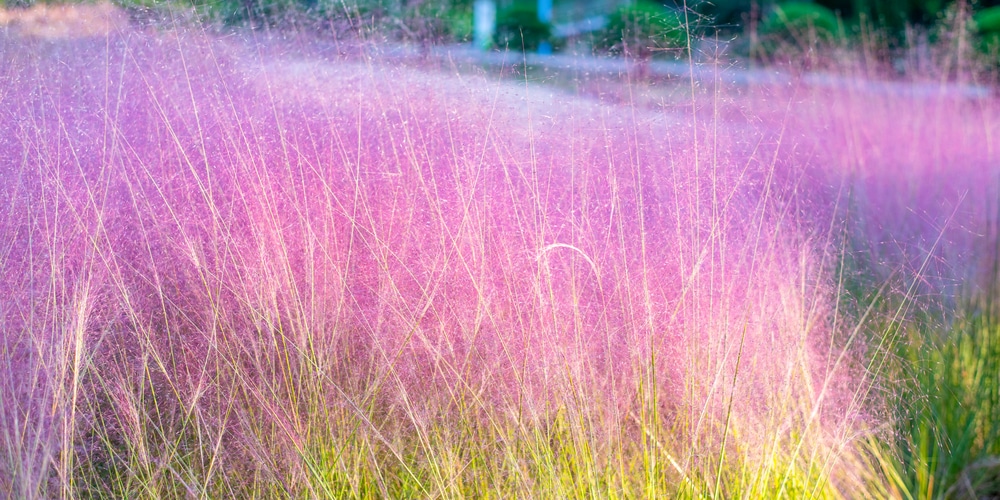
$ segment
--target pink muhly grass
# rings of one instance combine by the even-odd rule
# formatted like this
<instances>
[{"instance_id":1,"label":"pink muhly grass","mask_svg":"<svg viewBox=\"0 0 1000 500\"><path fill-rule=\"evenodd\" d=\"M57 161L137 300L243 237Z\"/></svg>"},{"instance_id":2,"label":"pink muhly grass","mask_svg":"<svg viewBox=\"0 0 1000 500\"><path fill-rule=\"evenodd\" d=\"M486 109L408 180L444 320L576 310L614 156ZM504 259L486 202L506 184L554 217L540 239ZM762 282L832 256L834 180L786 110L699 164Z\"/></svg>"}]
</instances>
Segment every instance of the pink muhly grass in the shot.
<instances>
[{"instance_id":1,"label":"pink muhly grass","mask_svg":"<svg viewBox=\"0 0 1000 500\"><path fill-rule=\"evenodd\" d=\"M101 39L49 42L4 38L0 140L4 296L0 427L6 451L0 466L0 491L23 497L95 493L332 496L348 491L387 496L409 486L419 495L530 491L569 494L546 482L543 470L565 468L583 481L617 470L617 491L709 493L816 492L855 486L864 480L836 468L856 460L853 437L877 422L869 407L877 373L865 372L866 339L838 307L844 287L843 252L871 244L872 266L907 267L918 278L965 279L921 265L960 266L950 258L979 248L995 173L974 169L994 164L995 103L936 95L908 100L848 88L834 92L800 83L740 90L717 82L695 89L686 105L656 109L609 103L479 76L445 74L380 64L377 56L321 60L252 55L254 49L189 31L152 34L124 31ZM475 460L489 461L502 475L466 468ZM561 462L558 453L574 455L583 471ZM483 456L463 455L472 442Z\"/></svg>"}]
</instances>

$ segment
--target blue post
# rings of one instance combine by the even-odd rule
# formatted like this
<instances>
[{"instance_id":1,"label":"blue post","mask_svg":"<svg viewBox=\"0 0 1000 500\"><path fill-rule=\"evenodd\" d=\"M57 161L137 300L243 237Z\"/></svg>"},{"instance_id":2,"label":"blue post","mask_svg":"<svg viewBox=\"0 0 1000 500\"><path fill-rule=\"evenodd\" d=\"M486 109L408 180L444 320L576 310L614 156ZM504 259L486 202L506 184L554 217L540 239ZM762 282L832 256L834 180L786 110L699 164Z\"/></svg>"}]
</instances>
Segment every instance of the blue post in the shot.
<instances>
[{"instance_id":1,"label":"blue post","mask_svg":"<svg viewBox=\"0 0 1000 500\"><path fill-rule=\"evenodd\" d=\"M537 0L538 19L542 22L551 25L553 10L553 0ZM539 43L538 52L541 54L552 54L552 45L546 40Z\"/></svg>"},{"instance_id":2,"label":"blue post","mask_svg":"<svg viewBox=\"0 0 1000 500\"><path fill-rule=\"evenodd\" d=\"M495 0L475 0L473 8L474 26L474 43L475 47L481 50L486 50L492 45L496 24L497 10Z\"/></svg>"},{"instance_id":3,"label":"blue post","mask_svg":"<svg viewBox=\"0 0 1000 500\"><path fill-rule=\"evenodd\" d=\"M552 23L553 7L553 0L538 0L537 7L538 15L538 19L544 23Z\"/></svg>"}]
</instances>

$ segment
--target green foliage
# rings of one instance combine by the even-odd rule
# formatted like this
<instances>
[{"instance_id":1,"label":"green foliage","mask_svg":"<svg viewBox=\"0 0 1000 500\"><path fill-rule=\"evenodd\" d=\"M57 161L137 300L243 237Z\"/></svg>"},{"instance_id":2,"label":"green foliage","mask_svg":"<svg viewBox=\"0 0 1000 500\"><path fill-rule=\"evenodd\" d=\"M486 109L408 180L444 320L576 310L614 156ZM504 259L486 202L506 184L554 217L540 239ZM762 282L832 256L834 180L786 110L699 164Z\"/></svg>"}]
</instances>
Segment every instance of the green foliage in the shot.
<instances>
[{"instance_id":1,"label":"green foliage","mask_svg":"<svg viewBox=\"0 0 1000 500\"><path fill-rule=\"evenodd\" d=\"M541 43L553 41L550 24L541 21L538 17L537 7L535 3L524 1L518 1L508 8L501 11L497 16L496 37L495 41L498 46L529 51L537 50Z\"/></svg>"},{"instance_id":2,"label":"green foliage","mask_svg":"<svg viewBox=\"0 0 1000 500\"><path fill-rule=\"evenodd\" d=\"M931 321L923 321L903 332L895 348L897 364L890 372L889 383L894 384L896 420L894 442L884 445L875 454L893 489L910 498L966 498L972 491L982 499L1000 493L1000 475L993 480L990 475L1000 471L1000 462L995 463L1000 453L1000 326L992 313L974 310L965 317L957 319L949 330L941 331L930 327Z\"/></svg>"},{"instance_id":3,"label":"green foliage","mask_svg":"<svg viewBox=\"0 0 1000 500\"><path fill-rule=\"evenodd\" d=\"M688 46L688 28L684 15L678 11L666 9L662 5L645 0L640 0L620 8L610 16L608 24L595 41L595 48L606 50L613 53L619 53L639 59L647 59L658 51L682 48Z\"/></svg>"},{"instance_id":4,"label":"green foliage","mask_svg":"<svg viewBox=\"0 0 1000 500\"><path fill-rule=\"evenodd\" d=\"M827 8L817 4L800 2L789 2L776 5L761 22L759 30L759 44L752 49L753 56L762 57L766 60L775 59L793 61L809 66L815 63L813 48L836 41L843 34L837 15Z\"/></svg>"},{"instance_id":5,"label":"green foliage","mask_svg":"<svg viewBox=\"0 0 1000 500\"><path fill-rule=\"evenodd\" d=\"M447 27L450 35L454 40L461 42L472 40L474 27L473 24L473 14L471 6L467 5L459 5L447 10L445 14L446 16Z\"/></svg>"},{"instance_id":6,"label":"green foliage","mask_svg":"<svg viewBox=\"0 0 1000 500\"><path fill-rule=\"evenodd\" d=\"M135 20L146 22L175 18L182 12L193 12L198 20L230 25L242 25L246 24L254 26L275 25L298 18L325 16L326 12L316 0L140 0L114 0L116 4L127 12Z\"/></svg>"},{"instance_id":7,"label":"green foliage","mask_svg":"<svg viewBox=\"0 0 1000 500\"><path fill-rule=\"evenodd\" d=\"M984 33L1000 32L1000 7L991 7L979 11L973 15L973 21L978 31Z\"/></svg>"},{"instance_id":8,"label":"green foliage","mask_svg":"<svg viewBox=\"0 0 1000 500\"><path fill-rule=\"evenodd\" d=\"M211 17L229 24L237 24L248 23L255 25L275 24L294 15L307 11L315 3L310 0L210 0L206 1L196 0L195 3L208 11Z\"/></svg>"},{"instance_id":9,"label":"green foliage","mask_svg":"<svg viewBox=\"0 0 1000 500\"><path fill-rule=\"evenodd\" d=\"M761 31L767 33L788 33L794 37L798 37L808 33L820 38L831 38L840 31L838 18L834 12L822 5L802 2L788 2L776 5L772 11L763 21Z\"/></svg>"},{"instance_id":10,"label":"green foliage","mask_svg":"<svg viewBox=\"0 0 1000 500\"><path fill-rule=\"evenodd\" d=\"M978 38L979 45L979 49L988 54L995 55L1000 53L1000 7L990 7L982 10L976 13L972 19L975 32Z\"/></svg>"},{"instance_id":11,"label":"green foliage","mask_svg":"<svg viewBox=\"0 0 1000 500\"><path fill-rule=\"evenodd\" d=\"M403 8L402 15L397 18L396 23L402 32L404 38L424 44L444 41L450 39L451 34L448 16L448 3L437 0L420 0L412 2L408 2Z\"/></svg>"},{"instance_id":12,"label":"green foliage","mask_svg":"<svg viewBox=\"0 0 1000 500\"><path fill-rule=\"evenodd\" d=\"M753 9L753 4L744 0L717 0L713 1L702 1L694 3L688 3L687 6L692 8L700 15L710 20L710 24L716 29L720 29L730 31L740 29Z\"/></svg>"},{"instance_id":13,"label":"green foliage","mask_svg":"<svg viewBox=\"0 0 1000 500\"><path fill-rule=\"evenodd\" d=\"M901 33L908 25L915 24L930 25L937 21L942 15L944 10L950 2L939 0L881 0L874 2L855 0L855 15L864 15L892 33Z\"/></svg>"}]
</instances>

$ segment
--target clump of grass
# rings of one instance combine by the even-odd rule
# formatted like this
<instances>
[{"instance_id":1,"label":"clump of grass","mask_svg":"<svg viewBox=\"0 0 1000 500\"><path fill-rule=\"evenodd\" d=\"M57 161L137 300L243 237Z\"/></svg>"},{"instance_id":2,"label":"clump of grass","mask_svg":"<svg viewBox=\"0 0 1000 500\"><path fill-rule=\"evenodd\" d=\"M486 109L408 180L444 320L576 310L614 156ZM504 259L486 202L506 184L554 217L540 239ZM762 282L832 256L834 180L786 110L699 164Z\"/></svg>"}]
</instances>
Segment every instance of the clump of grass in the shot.
<instances>
[{"instance_id":1,"label":"clump of grass","mask_svg":"<svg viewBox=\"0 0 1000 500\"><path fill-rule=\"evenodd\" d=\"M71 42L4 38L0 47L5 66L0 107L0 157L11 173L0 189L5 296L0 379L1 492L21 497L92 496L328 497L831 496L868 485L859 442L876 418L868 409L881 370L867 370L888 351L862 335L873 307L860 300L856 319L841 312L845 258L857 241L880 244L883 230L906 252L871 252L873 263L930 261L961 238L923 248L928 231L896 236L912 220L895 203L867 192L894 193L873 166L896 158L869 147L880 132L901 140L933 134L935 127L890 128L892 99L871 102L857 87L829 97L807 83L742 89L690 80L683 105L647 110L634 102L608 103L484 77L415 70L384 64L370 54L327 63L285 55L259 32L252 41L214 38L198 30L171 29L155 34L124 31ZM913 180L936 181L928 169L962 151L961 143L922 143ZM915 107L956 127L966 122L941 96ZM843 214L860 213L879 224L876 230L842 225ZM841 114L814 114L839 97L848 103ZM875 102L887 107L874 122L862 118ZM922 263L913 276L935 276ZM976 224L978 213L953 220Z\"/></svg>"},{"instance_id":2,"label":"clump of grass","mask_svg":"<svg viewBox=\"0 0 1000 500\"><path fill-rule=\"evenodd\" d=\"M993 312L976 307L956 319L950 328L934 327L934 322L925 320L906 329L894 345L895 357L887 378L897 387L891 394L894 418L892 432L886 441L873 443L873 452L888 482L888 493L898 498L981 498L997 494L996 458L998 454L998 399L997 374L1000 369L1000 353L997 349L997 330L992 318Z\"/></svg>"}]
</instances>

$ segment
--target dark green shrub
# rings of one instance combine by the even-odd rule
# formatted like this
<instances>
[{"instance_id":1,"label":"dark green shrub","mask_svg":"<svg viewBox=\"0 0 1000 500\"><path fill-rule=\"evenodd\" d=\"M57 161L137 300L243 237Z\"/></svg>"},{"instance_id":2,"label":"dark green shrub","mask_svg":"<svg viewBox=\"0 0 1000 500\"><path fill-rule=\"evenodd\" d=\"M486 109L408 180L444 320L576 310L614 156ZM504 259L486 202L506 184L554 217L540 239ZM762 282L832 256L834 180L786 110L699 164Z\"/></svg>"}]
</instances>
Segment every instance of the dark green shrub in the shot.
<instances>
[{"instance_id":1,"label":"dark green shrub","mask_svg":"<svg viewBox=\"0 0 1000 500\"><path fill-rule=\"evenodd\" d=\"M823 5L839 15L842 19L857 22L864 20L865 29L873 29L891 45L901 47L907 43L907 29L914 27L931 28L946 16L947 10L955 5L956 1L942 0L816 0L817 4ZM979 5L988 4L997 0L974 0ZM963 0L967 5L972 0Z\"/></svg>"},{"instance_id":2,"label":"dark green shrub","mask_svg":"<svg viewBox=\"0 0 1000 500\"><path fill-rule=\"evenodd\" d=\"M449 34L454 41L464 42L472 40L474 27L473 22L473 13L471 5L460 5L449 9L446 13L446 20Z\"/></svg>"},{"instance_id":3,"label":"dark green shrub","mask_svg":"<svg viewBox=\"0 0 1000 500\"><path fill-rule=\"evenodd\" d=\"M241 24L249 19L248 4L240 0L190 0L186 1L172 0L111 0L117 7L121 8L133 24L139 26L162 26L171 24L177 21L199 21L220 24ZM256 14L262 14L260 10L251 5L250 9Z\"/></svg>"},{"instance_id":4,"label":"dark green shrub","mask_svg":"<svg viewBox=\"0 0 1000 500\"><path fill-rule=\"evenodd\" d=\"M788 63L805 68L809 68L821 62L822 57L814 48L831 45L842 37L843 33L838 17L829 9L818 4L799 2L789 2L775 5L763 18L759 27L757 44L751 47L751 55L764 61Z\"/></svg>"},{"instance_id":5,"label":"dark green shrub","mask_svg":"<svg viewBox=\"0 0 1000 500\"><path fill-rule=\"evenodd\" d=\"M711 27L717 30L732 32L738 32L753 10L753 3L743 0L715 0L713 1L701 1L694 4L693 9L700 15L708 19ZM692 6L689 2L688 6Z\"/></svg>"},{"instance_id":6,"label":"dark green shrub","mask_svg":"<svg viewBox=\"0 0 1000 500\"><path fill-rule=\"evenodd\" d=\"M402 5L402 14L391 21L390 28L396 27L404 39L418 42L422 45L470 40L473 33L473 15L471 2L460 0L409 0Z\"/></svg>"},{"instance_id":7,"label":"dark green shrub","mask_svg":"<svg viewBox=\"0 0 1000 500\"><path fill-rule=\"evenodd\" d=\"M647 0L639 0L631 4L620 8L610 16L608 24L594 42L595 49L621 54L639 59L647 59L657 52L688 47L688 30L683 13L665 8L661 5Z\"/></svg>"},{"instance_id":8,"label":"dark green shrub","mask_svg":"<svg viewBox=\"0 0 1000 500\"><path fill-rule=\"evenodd\" d=\"M197 19L229 25L249 25L253 26L278 25L288 22L300 21L311 15L315 15L317 0L111 0L127 11L132 19L142 23L149 22L157 23L175 17L179 12L188 11L194 14Z\"/></svg>"},{"instance_id":9,"label":"dark green shrub","mask_svg":"<svg viewBox=\"0 0 1000 500\"><path fill-rule=\"evenodd\" d=\"M450 33L447 15L448 3L438 0L418 0L407 2L403 8L402 15L395 19L396 26L401 32L403 38L425 45L450 40Z\"/></svg>"},{"instance_id":10,"label":"dark green shrub","mask_svg":"<svg viewBox=\"0 0 1000 500\"><path fill-rule=\"evenodd\" d=\"M978 31L983 32L1000 32L1000 7L992 7L976 12L973 16L973 21Z\"/></svg>"},{"instance_id":11,"label":"dark green shrub","mask_svg":"<svg viewBox=\"0 0 1000 500\"><path fill-rule=\"evenodd\" d=\"M972 19L974 28L979 41L979 46L982 51L986 53L995 55L1000 52L1000 7L991 7L980 11L975 14Z\"/></svg>"},{"instance_id":12,"label":"dark green shrub","mask_svg":"<svg viewBox=\"0 0 1000 500\"><path fill-rule=\"evenodd\" d=\"M308 8L308 4L304 1L296 0L227 0L211 1L205 2L195 2L209 5L219 13L222 20L228 24L242 24L247 23L257 26L278 24L293 15L300 14Z\"/></svg>"},{"instance_id":13,"label":"dark green shrub","mask_svg":"<svg viewBox=\"0 0 1000 500\"><path fill-rule=\"evenodd\" d=\"M510 7L501 11L497 16L496 35L496 44L500 47L530 51L537 50L543 41L552 43L552 34L550 25L538 19L537 4L525 2L517 2Z\"/></svg>"},{"instance_id":14,"label":"dark green shrub","mask_svg":"<svg viewBox=\"0 0 1000 500\"><path fill-rule=\"evenodd\" d=\"M875 20L877 26L887 30L892 34L900 35L908 25L921 25L928 26L933 24L944 15L944 10L950 2L939 0L879 0L874 2L868 1L854 0L856 14L864 14L869 18Z\"/></svg>"},{"instance_id":15,"label":"dark green shrub","mask_svg":"<svg viewBox=\"0 0 1000 500\"><path fill-rule=\"evenodd\" d=\"M775 5L772 11L763 21L761 27L761 32L768 34L788 34L795 38L799 38L808 34L813 34L818 38L832 38L840 32L839 22L835 13L828 8L818 4L801 2L788 2Z\"/></svg>"}]
</instances>

